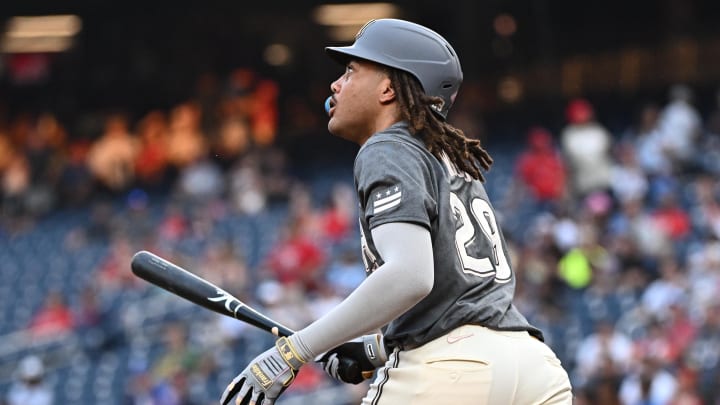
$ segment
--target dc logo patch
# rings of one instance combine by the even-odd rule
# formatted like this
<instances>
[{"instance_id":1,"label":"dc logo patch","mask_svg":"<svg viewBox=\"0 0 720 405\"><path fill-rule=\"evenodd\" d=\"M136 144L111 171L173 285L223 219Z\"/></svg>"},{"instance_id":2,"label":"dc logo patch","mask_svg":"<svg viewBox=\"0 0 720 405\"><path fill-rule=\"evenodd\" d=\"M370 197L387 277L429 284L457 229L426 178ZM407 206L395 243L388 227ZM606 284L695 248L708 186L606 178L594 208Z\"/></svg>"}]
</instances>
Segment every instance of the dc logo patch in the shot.
<instances>
[{"instance_id":1,"label":"dc logo patch","mask_svg":"<svg viewBox=\"0 0 720 405\"><path fill-rule=\"evenodd\" d=\"M384 191L376 193L374 197L373 206L373 214L377 214L389 210L401 204L402 198L402 192L400 187L396 185L388 188Z\"/></svg>"}]
</instances>

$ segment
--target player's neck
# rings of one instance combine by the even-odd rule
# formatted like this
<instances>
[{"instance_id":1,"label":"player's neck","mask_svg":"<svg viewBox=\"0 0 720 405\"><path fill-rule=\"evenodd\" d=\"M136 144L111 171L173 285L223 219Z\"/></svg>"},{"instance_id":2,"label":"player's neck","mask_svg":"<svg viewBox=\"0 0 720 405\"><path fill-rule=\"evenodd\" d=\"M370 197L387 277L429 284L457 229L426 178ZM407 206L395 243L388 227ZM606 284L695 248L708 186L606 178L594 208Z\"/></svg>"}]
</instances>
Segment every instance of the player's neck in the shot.
<instances>
[{"instance_id":1,"label":"player's neck","mask_svg":"<svg viewBox=\"0 0 720 405\"><path fill-rule=\"evenodd\" d=\"M397 112L396 108L392 108L389 105L388 108L381 110L381 112L377 117L370 129L368 136L361 140L360 145L362 145L372 136L377 133L381 132L394 125L402 120L400 116Z\"/></svg>"}]
</instances>

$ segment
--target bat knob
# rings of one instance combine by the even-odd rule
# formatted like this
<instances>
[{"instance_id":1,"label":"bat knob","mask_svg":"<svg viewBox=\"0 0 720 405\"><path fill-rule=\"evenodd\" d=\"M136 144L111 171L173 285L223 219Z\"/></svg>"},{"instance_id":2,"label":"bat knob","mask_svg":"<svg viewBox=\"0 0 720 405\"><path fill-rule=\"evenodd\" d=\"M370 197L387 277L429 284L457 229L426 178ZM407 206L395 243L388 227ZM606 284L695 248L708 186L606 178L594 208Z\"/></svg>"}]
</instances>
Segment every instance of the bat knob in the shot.
<instances>
[{"instance_id":1,"label":"bat knob","mask_svg":"<svg viewBox=\"0 0 720 405\"><path fill-rule=\"evenodd\" d=\"M359 384L367 378L362 371L358 362L349 358L341 357L340 360L339 372L341 380L353 384Z\"/></svg>"}]
</instances>

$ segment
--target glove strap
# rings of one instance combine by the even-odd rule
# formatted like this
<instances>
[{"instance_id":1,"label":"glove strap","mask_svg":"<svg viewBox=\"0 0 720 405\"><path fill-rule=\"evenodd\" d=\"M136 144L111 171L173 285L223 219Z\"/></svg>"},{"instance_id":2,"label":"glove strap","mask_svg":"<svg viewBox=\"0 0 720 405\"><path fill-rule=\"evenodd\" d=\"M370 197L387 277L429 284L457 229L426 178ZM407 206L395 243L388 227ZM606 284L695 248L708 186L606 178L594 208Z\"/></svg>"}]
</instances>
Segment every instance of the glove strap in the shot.
<instances>
[{"instance_id":1,"label":"glove strap","mask_svg":"<svg viewBox=\"0 0 720 405\"><path fill-rule=\"evenodd\" d=\"M387 360L387 354L384 347L383 336L379 334L374 334L372 335L364 335L362 338L363 347L366 356L370 363L376 368L382 366Z\"/></svg>"},{"instance_id":2,"label":"glove strap","mask_svg":"<svg viewBox=\"0 0 720 405\"><path fill-rule=\"evenodd\" d=\"M298 352L292 344L289 339L285 337L282 337L277 340L275 344L278 351L284 360L292 369L296 371L303 365L307 362Z\"/></svg>"}]
</instances>

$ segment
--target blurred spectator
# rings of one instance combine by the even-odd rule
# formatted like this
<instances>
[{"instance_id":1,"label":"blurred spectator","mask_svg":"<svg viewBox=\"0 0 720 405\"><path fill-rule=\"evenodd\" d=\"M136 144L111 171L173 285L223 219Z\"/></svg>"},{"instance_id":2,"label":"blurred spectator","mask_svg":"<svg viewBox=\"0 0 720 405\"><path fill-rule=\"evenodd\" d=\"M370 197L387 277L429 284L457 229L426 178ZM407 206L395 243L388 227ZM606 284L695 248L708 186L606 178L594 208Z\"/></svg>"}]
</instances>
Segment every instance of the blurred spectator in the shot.
<instances>
[{"instance_id":1,"label":"blurred spectator","mask_svg":"<svg viewBox=\"0 0 720 405\"><path fill-rule=\"evenodd\" d=\"M638 157L638 161L643 170L651 177L671 174L672 170L672 163L669 157L663 149L662 142L662 135L658 127L660 112L659 108L654 104L648 104L643 106L640 114L639 122L633 132L633 139Z\"/></svg>"},{"instance_id":2,"label":"blurred spectator","mask_svg":"<svg viewBox=\"0 0 720 405\"><path fill-rule=\"evenodd\" d=\"M615 198L622 203L631 200L644 200L649 187L647 178L644 171L637 161L633 144L629 143L621 143L617 149L617 158L612 170L611 189Z\"/></svg>"},{"instance_id":3,"label":"blurred spectator","mask_svg":"<svg viewBox=\"0 0 720 405\"><path fill-rule=\"evenodd\" d=\"M623 379L620 389L620 396L623 405L668 405L675 395L677 387L677 382L674 376L669 372L661 367L659 362L652 357L645 357L635 366L635 370Z\"/></svg>"},{"instance_id":4,"label":"blurred spectator","mask_svg":"<svg viewBox=\"0 0 720 405\"><path fill-rule=\"evenodd\" d=\"M48 294L43 305L33 317L28 326L29 331L35 338L42 338L59 337L72 331L75 325L72 312L66 303L64 296L58 291L51 291Z\"/></svg>"},{"instance_id":5,"label":"blurred spectator","mask_svg":"<svg viewBox=\"0 0 720 405\"><path fill-rule=\"evenodd\" d=\"M31 175L30 187L26 195L25 204L29 212L34 216L43 214L50 210L54 203L55 197L53 193L53 189L56 183L59 171L59 149L64 145L66 134L56 119L51 113L43 113L36 119L27 135L23 147Z\"/></svg>"},{"instance_id":6,"label":"blurred spectator","mask_svg":"<svg viewBox=\"0 0 720 405\"><path fill-rule=\"evenodd\" d=\"M707 307L715 303L718 297L718 291L720 291L720 243L716 238L708 241L700 248L689 256L687 263L688 267L687 275L687 279L690 294L690 299L687 305L693 313L702 312Z\"/></svg>"},{"instance_id":7,"label":"blurred spectator","mask_svg":"<svg viewBox=\"0 0 720 405\"><path fill-rule=\"evenodd\" d=\"M242 155L248 151L251 145L250 128L245 117L229 116L224 118L220 124L218 138L213 147L213 156L225 171L234 165Z\"/></svg>"},{"instance_id":8,"label":"blurred spectator","mask_svg":"<svg viewBox=\"0 0 720 405\"><path fill-rule=\"evenodd\" d=\"M75 141L68 145L64 163L61 169L58 180L58 186L60 202L72 206L76 206L86 202L90 197L94 189L94 178L86 163L87 157L90 147L89 143L82 141Z\"/></svg>"},{"instance_id":9,"label":"blurred spectator","mask_svg":"<svg viewBox=\"0 0 720 405\"><path fill-rule=\"evenodd\" d=\"M24 147L26 155L31 166L31 170L33 174L33 183L36 184L48 185L53 184L57 174L58 153L65 145L67 135L64 129L56 118L52 113L43 113L38 116L32 129L28 134Z\"/></svg>"},{"instance_id":10,"label":"blurred spectator","mask_svg":"<svg viewBox=\"0 0 720 405\"><path fill-rule=\"evenodd\" d=\"M697 141L700 135L701 123L701 118L693 103L693 91L687 86L680 83L671 87L669 93L669 102L663 109L660 114L658 126L661 136L663 150L679 170L692 163Z\"/></svg>"},{"instance_id":11,"label":"blurred spectator","mask_svg":"<svg viewBox=\"0 0 720 405\"><path fill-rule=\"evenodd\" d=\"M592 380L587 386L577 389L578 393L576 397L576 401L578 405L586 404L599 405L621 405L621 401L618 394L621 376L616 374L601 375L601 376Z\"/></svg>"},{"instance_id":12,"label":"blurred spectator","mask_svg":"<svg viewBox=\"0 0 720 405\"><path fill-rule=\"evenodd\" d=\"M669 344L667 355L667 363L670 365L677 365L683 361L688 348L695 338L697 334L697 330L696 321L689 316L687 312L687 305L683 302L675 302L670 305L669 314L664 321L662 332Z\"/></svg>"},{"instance_id":13,"label":"blurred spectator","mask_svg":"<svg viewBox=\"0 0 720 405\"><path fill-rule=\"evenodd\" d=\"M354 247L341 249L335 254L325 273L325 279L340 295L344 297L348 295L358 286L362 283L366 276L365 272L365 268L360 258L356 248Z\"/></svg>"},{"instance_id":14,"label":"blurred spectator","mask_svg":"<svg viewBox=\"0 0 720 405\"><path fill-rule=\"evenodd\" d=\"M254 152L259 158L259 168L262 178L263 186L269 203L286 203L290 197L290 191L293 185L293 180L288 173L288 165L286 152L278 147L268 146Z\"/></svg>"},{"instance_id":15,"label":"blurred spectator","mask_svg":"<svg viewBox=\"0 0 720 405\"><path fill-rule=\"evenodd\" d=\"M543 127L534 127L528 132L527 143L526 147L516 162L516 171L525 186L531 191L534 198L540 202L551 202L558 201L564 197L566 182L566 170L562 157L554 147L551 134Z\"/></svg>"},{"instance_id":16,"label":"blurred spectator","mask_svg":"<svg viewBox=\"0 0 720 405\"><path fill-rule=\"evenodd\" d=\"M155 389L164 389L170 391L169 396L173 398L172 402L160 402L180 405L184 403L180 397L182 393L174 384L178 378L184 378L198 368L201 362L201 356L194 347L188 344L187 326L178 322L167 325L164 330L163 341L163 347L159 356L151 367L150 371Z\"/></svg>"},{"instance_id":17,"label":"blurred spectator","mask_svg":"<svg viewBox=\"0 0 720 405\"><path fill-rule=\"evenodd\" d=\"M653 260L670 252L672 248L670 238L664 233L659 224L645 209L643 201L639 200L628 200L621 204L620 210L615 212L611 220L613 231L619 234L627 236L637 247L641 255L648 260Z\"/></svg>"},{"instance_id":18,"label":"blurred spectator","mask_svg":"<svg viewBox=\"0 0 720 405\"><path fill-rule=\"evenodd\" d=\"M590 259L582 249L578 248L573 248L568 251L560 260L558 264L558 270L560 278L569 286L574 289L582 289L588 286L592 279L593 269Z\"/></svg>"},{"instance_id":19,"label":"blurred spectator","mask_svg":"<svg viewBox=\"0 0 720 405\"><path fill-rule=\"evenodd\" d=\"M181 196L191 202L202 202L220 197L225 189L223 174L217 164L208 158L202 157L198 157L195 161L189 162L182 168L178 179L177 186Z\"/></svg>"},{"instance_id":20,"label":"blurred spectator","mask_svg":"<svg viewBox=\"0 0 720 405\"><path fill-rule=\"evenodd\" d=\"M170 117L170 123L168 141L166 150L168 162L178 170L207 156L207 149L208 147L205 136L201 131L200 124L201 117L199 108L195 105L191 103L184 103L173 108Z\"/></svg>"},{"instance_id":21,"label":"blurred spectator","mask_svg":"<svg viewBox=\"0 0 720 405\"><path fill-rule=\"evenodd\" d=\"M582 304L586 309L582 312L586 313L590 321L594 323L599 320L605 320L615 324L623 313L623 304L621 300L625 298L623 289L616 288L621 278L618 273L606 271L598 271L593 276L593 281L582 294ZM588 333L594 330L588 329L586 325L583 325L583 330Z\"/></svg>"},{"instance_id":22,"label":"blurred spectator","mask_svg":"<svg viewBox=\"0 0 720 405\"><path fill-rule=\"evenodd\" d=\"M709 404L716 404L719 397L720 399L720 385L718 385L718 380L720 376L720 301L716 299L716 301L704 309L702 315L702 323L695 339L690 346L687 353L688 364L697 371L700 388L704 403Z\"/></svg>"},{"instance_id":23,"label":"blurred spectator","mask_svg":"<svg viewBox=\"0 0 720 405\"><path fill-rule=\"evenodd\" d=\"M69 135L54 113L50 112L45 112L40 114L37 120L36 127L36 131L52 151L57 151L63 148L66 144Z\"/></svg>"},{"instance_id":24,"label":"blurred spectator","mask_svg":"<svg viewBox=\"0 0 720 405\"><path fill-rule=\"evenodd\" d=\"M656 221L661 231L674 241L677 242L681 241L687 237L691 231L691 227L689 215L679 203L677 198L673 192L666 192L660 199L660 205L652 214L653 219Z\"/></svg>"},{"instance_id":25,"label":"blurred spectator","mask_svg":"<svg viewBox=\"0 0 720 405\"><path fill-rule=\"evenodd\" d=\"M108 350L121 343L120 339L123 335L123 331L115 313L112 308L103 302L98 288L89 284L81 292L80 301L74 311L75 326L84 349L91 355L97 355L102 352Z\"/></svg>"},{"instance_id":26,"label":"blurred spectator","mask_svg":"<svg viewBox=\"0 0 720 405\"><path fill-rule=\"evenodd\" d=\"M229 200L232 206L237 212L245 214L256 214L264 210L267 204L267 194L263 180L263 176L260 169L258 160L256 156L248 156L238 161L228 174Z\"/></svg>"},{"instance_id":27,"label":"blurred spectator","mask_svg":"<svg viewBox=\"0 0 720 405\"><path fill-rule=\"evenodd\" d=\"M80 231L82 233L81 238L86 239L82 242L108 243L117 227L114 208L108 201L96 201L89 209L88 219Z\"/></svg>"},{"instance_id":28,"label":"blurred spectator","mask_svg":"<svg viewBox=\"0 0 720 405\"><path fill-rule=\"evenodd\" d=\"M252 132L255 143L260 146L265 146L273 144L276 136L277 130L278 113L277 108L277 100L279 93L278 85L273 81L268 79L264 79L259 81L256 85L252 100L251 121Z\"/></svg>"},{"instance_id":29,"label":"blurred spectator","mask_svg":"<svg viewBox=\"0 0 720 405\"><path fill-rule=\"evenodd\" d=\"M712 235L720 240L720 193L718 193L718 182L713 176L707 175L701 175L696 179L692 185L694 200L692 203L690 215L691 215L693 228L694 228L708 236Z\"/></svg>"},{"instance_id":30,"label":"blurred spectator","mask_svg":"<svg viewBox=\"0 0 720 405\"><path fill-rule=\"evenodd\" d=\"M284 284L272 279L265 279L258 283L255 293L259 301L260 305L264 308L263 313L267 313L269 317L292 329L299 329L307 325L314 320L312 312L309 306L308 295L306 289L300 283L288 284Z\"/></svg>"},{"instance_id":31,"label":"blurred spectator","mask_svg":"<svg viewBox=\"0 0 720 405\"><path fill-rule=\"evenodd\" d=\"M43 362L38 356L30 355L22 359L19 363L16 370L16 377L7 394L7 405L51 405L55 404L53 391L47 385L44 379L45 373Z\"/></svg>"},{"instance_id":32,"label":"blurred spectator","mask_svg":"<svg viewBox=\"0 0 720 405\"><path fill-rule=\"evenodd\" d=\"M664 326L664 322L652 318L648 324L644 335L634 341L634 358L642 362L651 361L658 367L674 366L675 356L671 342L672 336L668 334Z\"/></svg>"},{"instance_id":33,"label":"blurred spectator","mask_svg":"<svg viewBox=\"0 0 720 405\"><path fill-rule=\"evenodd\" d=\"M125 191L134 179L134 173L135 162L138 150L138 143L134 136L130 134L127 118L119 114L113 114L108 117L105 123L105 132L92 145L88 153L87 160L88 166L101 185L107 191L114 193Z\"/></svg>"},{"instance_id":34,"label":"blurred spectator","mask_svg":"<svg viewBox=\"0 0 720 405\"><path fill-rule=\"evenodd\" d=\"M594 191L609 189L611 181L611 169L612 161L610 155L612 140L610 133L601 124L596 121L593 106L585 99L574 99L568 105L566 111L568 124L562 131L561 138L562 150L569 164L572 186L575 194L582 197Z\"/></svg>"},{"instance_id":35,"label":"blurred spectator","mask_svg":"<svg viewBox=\"0 0 720 405\"><path fill-rule=\"evenodd\" d=\"M203 277L224 289L236 293L243 291L247 284L249 275L246 263L243 256L235 249L234 245L228 242L217 242L209 244L205 251L205 256L202 262Z\"/></svg>"},{"instance_id":36,"label":"blurred spectator","mask_svg":"<svg viewBox=\"0 0 720 405\"><path fill-rule=\"evenodd\" d=\"M133 247L130 240L125 235L117 234L112 237L109 248L108 254L104 257L95 270L96 284L107 293L119 293L127 289L131 289L143 285L140 279L134 276L132 272L128 271L132 257L136 251Z\"/></svg>"},{"instance_id":37,"label":"blurred spectator","mask_svg":"<svg viewBox=\"0 0 720 405\"><path fill-rule=\"evenodd\" d=\"M171 202L165 205L165 211L157 227L157 236L160 244L166 248L170 248L170 246L182 239L189 231L189 218L184 214L182 207L177 203Z\"/></svg>"},{"instance_id":38,"label":"blurred spectator","mask_svg":"<svg viewBox=\"0 0 720 405\"><path fill-rule=\"evenodd\" d=\"M632 341L622 333L614 329L614 324L608 320L599 320L596 324L596 331L583 339L577 348L575 360L576 366L577 378L581 386L598 376L606 366L610 371L613 375L621 375L627 371L632 361L633 350Z\"/></svg>"},{"instance_id":39,"label":"blurred spectator","mask_svg":"<svg viewBox=\"0 0 720 405\"><path fill-rule=\"evenodd\" d=\"M580 244L576 247L571 249L559 260L558 267L559 277L573 289L579 290L588 286L593 278L594 273L603 271L607 271L609 255L606 249L598 243L598 238L597 231L592 224L584 224L580 229Z\"/></svg>"},{"instance_id":40,"label":"blurred spectator","mask_svg":"<svg viewBox=\"0 0 720 405\"><path fill-rule=\"evenodd\" d=\"M16 154L8 160L7 165L2 173L2 181L0 184L2 188L2 204L4 213L3 217L7 219L18 219L24 217L27 213L26 199L31 185L31 174L29 165L24 155L20 154Z\"/></svg>"},{"instance_id":41,"label":"blurred spectator","mask_svg":"<svg viewBox=\"0 0 720 405\"><path fill-rule=\"evenodd\" d=\"M166 120L164 114L159 111L151 111L141 120L138 128L138 132L140 140L139 150L136 156L134 167L135 172L140 185L151 187L161 185L166 180L167 164L168 132Z\"/></svg>"},{"instance_id":42,"label":"blurred spectator","mask_svg":"<svg viewBox=\"0 0 720 405\"><path fill-rule=\"evenodd\" d=\"M355 208L354 195L352 189L349 185L342 183L336 183L332 188L327 206L319 213L320 231L322 239L333 245L339 244L349 237L355 220Z\"/></svg>"},{"instance_id":43,"label":"blurred spectator","mask_svg":"<svg viewBox=\"0 0 720 405\"><path fill-rule=\"evenodd\" d=\"M579 245L581 236L580 233L580 228L574 216L564 207L558 209L558 216L551 224L551 233L554 244L563 254Z\"/></svg>"},{"instance_id":44,"label":"blurred spectator","mask_svg":"<svg viewBox=\"0 0 720 405\"><path fill-rule=\"evenodd\" d=\"M125 396L124 403L135 405L201 405L207 402L197 402L193 397L189 384L195 384L199 389L207 383L199 375L204 372L203 357L198 355L187 341L186 328L184 324L178 323L171 323L164 328L163 345L160 349L159 357L155 358L155 362L148 365L143 358L131 362L129 379Z\"/></svg>"},{"instance_id":45,"label":"blurred spectator","mask_svg":"<svg viewBox=\"0 0 720 405\"><path fill-rule=\"evenodd\" d=\"M673 405L703 405L703 401L698 391L697 384L697 375L696 371L686 366L684 366L679 368L675 374L676 375L677 383L676 393L670 402Z\"/></svg>"},{"instance_id":46,"label":"blurred spectator","mask_svg":"<svg viewBox=\"0 0 720 405\"><path fill-rule=\"evenodd\" d=\"M681 304L686 298L686 279L681 271L678 262L673 258L666 258L661 261L659 266L660 278L653 280L645 290L642 299L642 303L645 309L657 319L664 320L669 316L669 309L671 305Z\"/></svg>"},{"instance_id":47,"label":"blurred spectator","mask_svg":"<svg viewBox=\"0 0 720 405\"><path fill-rule=\"evenodd\" d=\"M267 266L272 276L285 285L298 283L308 290L316 288L317 279L322 275L321 270L325 263L326 258L324 253L314 240L309 237L305 223L299 218L295 217L290 219L285 225L281 232L281 238L270 251L266 260Z\"/></svg>"},{"instance_id":48,"label":"blurred spectator","mask_svg":"<svg viewBox=\"0 0 720 405\"><path fill-rule=\"evenodd\" d=\"M148 371L144 368L140 369L131 369L128 378L128 382L122 405L156 405L162 398L162 394L153 389L152 377Z\"/></svg>"}]
</instances>

